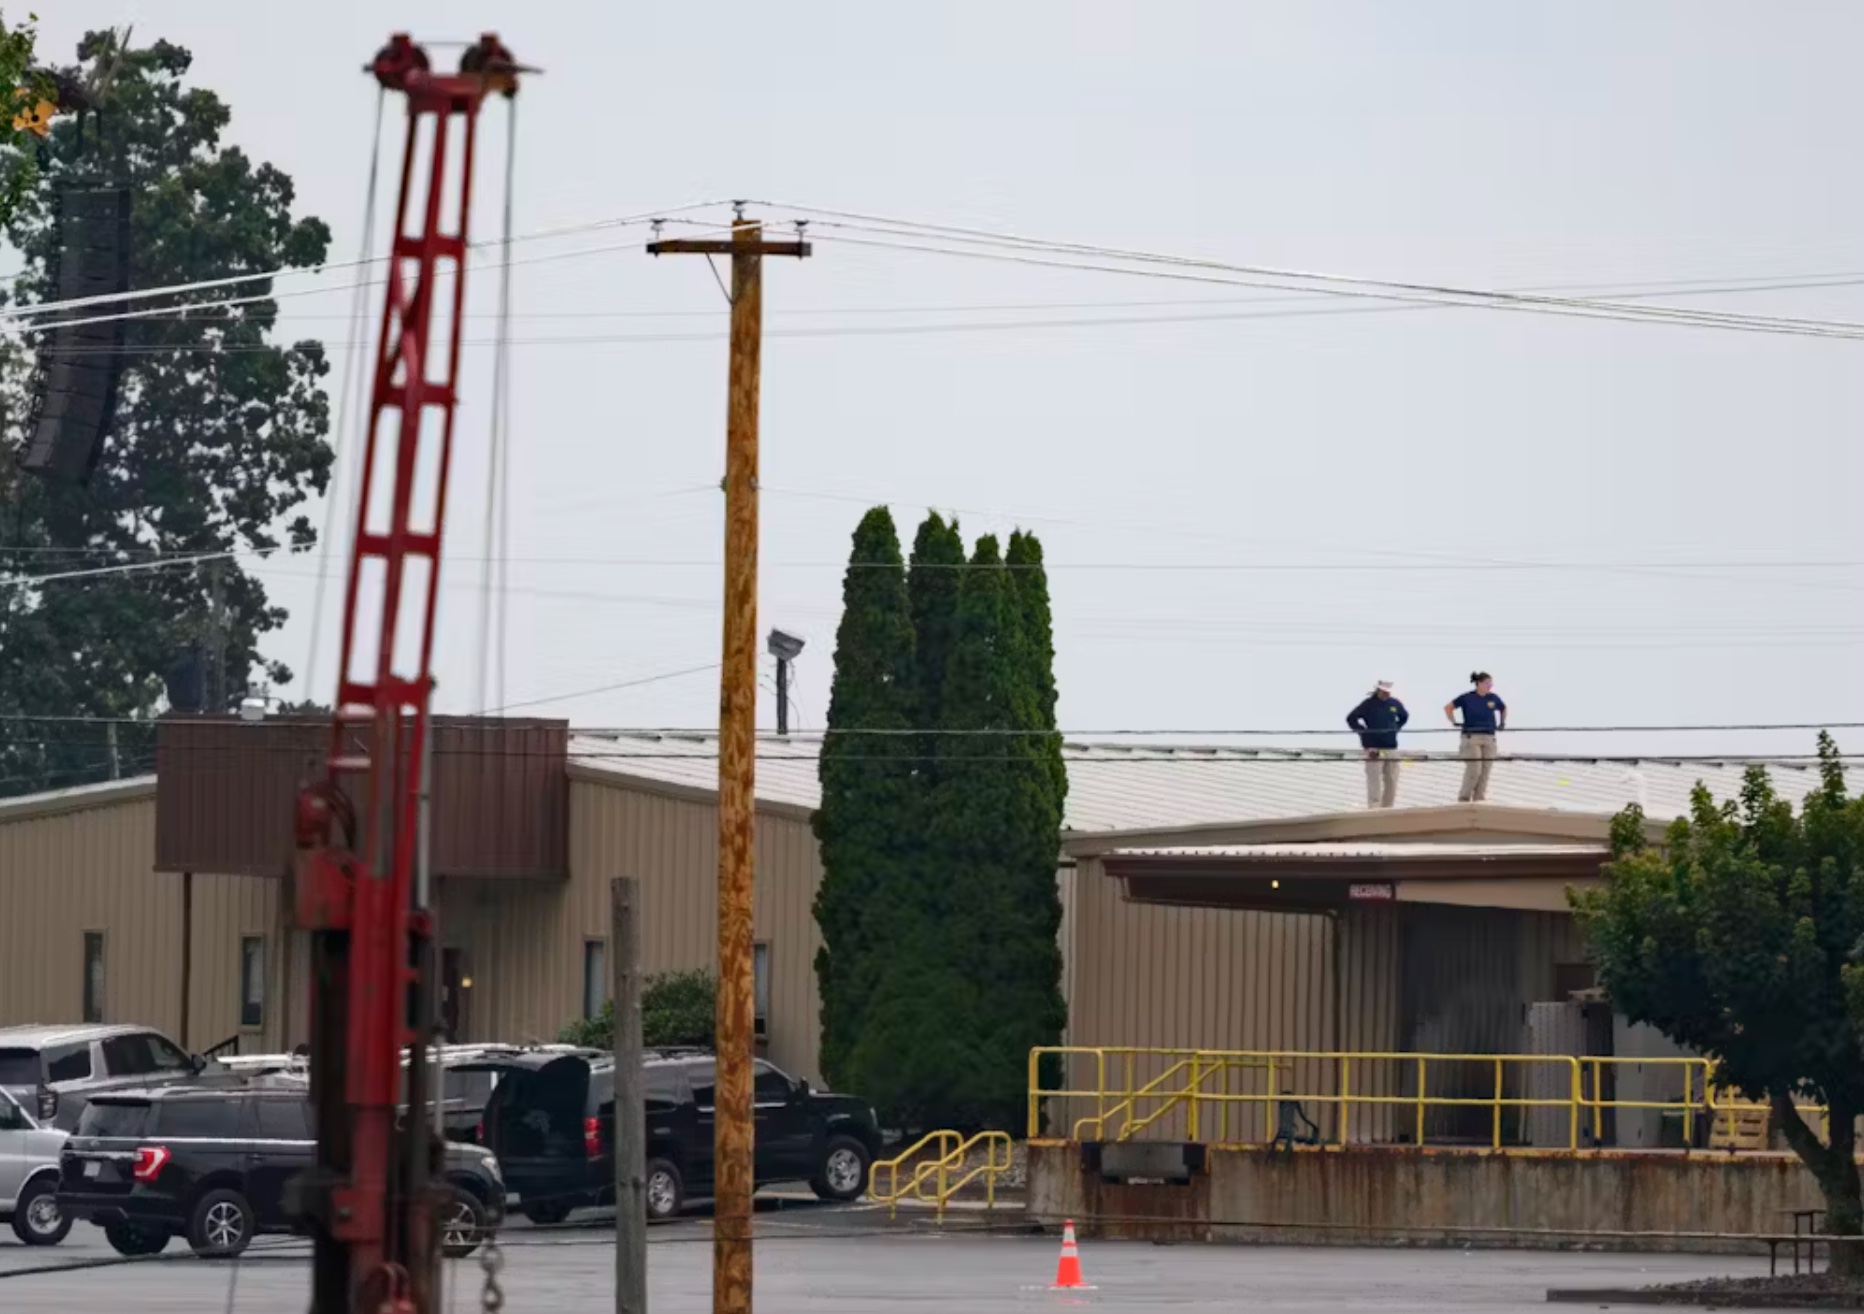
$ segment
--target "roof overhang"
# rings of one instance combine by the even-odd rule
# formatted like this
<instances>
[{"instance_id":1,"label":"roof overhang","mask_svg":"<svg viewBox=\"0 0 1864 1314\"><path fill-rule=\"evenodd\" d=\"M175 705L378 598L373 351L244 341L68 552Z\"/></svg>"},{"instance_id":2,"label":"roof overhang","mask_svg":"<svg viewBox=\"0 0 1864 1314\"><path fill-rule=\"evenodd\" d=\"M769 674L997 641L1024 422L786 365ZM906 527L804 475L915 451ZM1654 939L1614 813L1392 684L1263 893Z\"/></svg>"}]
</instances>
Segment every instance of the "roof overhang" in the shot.
<instances>
[{"instance_id":1,"label":"roof overhang","mask_svg":"<svg viewBox=\"0 0 1864 1314\"><path fill-rule=\"evenodd\" d=\"M0 824L37 819L155 798L157 782L155 775L149 774L131 778L13 797L0 800Z\"/></svg>"},{"instance_id":2,"label":"roof overhang","mask_svg":"<svg viewBox=\"0 0 1864 1314\"><path fill-rule=\"evenodd\" d=\"M1565 910L1567 888L1595 883L1610 853L1602 844L1398 843L1286 843L1194 847L1117 849L1099 856L1107 874L1121 881L1128 902L1267 911L1326 913L1364 904L1427 903L1550 911Z\"/></svg>"},{"instance_id":3,"label":"roof overhang","mask_svg":"<svg viewBox=\"0 0 1864 1314\"><path fill-rule=\"evenodd\" d=\"M1425 840L1453 836L1457 842L1507 838L1515 842L1605 845L1614 819L1613 813L1463 803L1447 805L1372 809L1181 826L1093 832L1069 832L1064 835L1064 852L1078 859L1144 846L1298 843L1315 843L1349 840ZM1671 822L1661 818L1646 821L1646 834L1652 843L1661 843Z\"/></svg>"}]
</instances>

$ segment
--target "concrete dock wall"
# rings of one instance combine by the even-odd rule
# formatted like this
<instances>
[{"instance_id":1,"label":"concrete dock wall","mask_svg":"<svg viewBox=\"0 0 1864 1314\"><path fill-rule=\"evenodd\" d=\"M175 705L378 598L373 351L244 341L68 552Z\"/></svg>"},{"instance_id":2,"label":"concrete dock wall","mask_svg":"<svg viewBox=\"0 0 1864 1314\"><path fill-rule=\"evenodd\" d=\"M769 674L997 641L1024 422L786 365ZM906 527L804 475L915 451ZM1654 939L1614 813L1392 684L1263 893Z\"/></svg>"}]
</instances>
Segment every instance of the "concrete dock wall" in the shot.
<instances>
[{"instance_id":1,"label":"concrete dock wall","mask_svg":"<svg viewBox=\"0 0 1864 1314\"><path fill-rule=\"evenodd\" d=\"M1792 1210L1819 1207L1814 1179L1792 1155L1719 1156L1603 1151L1580 1155L1365 1147L1283 1150L1189 1146L1182 1174L1126 1172L1122 1181L1100 1148L1069 1142L1034 1142L1029 1147L1029 1213L1047 1223L1073 1218L1085 1236L1346 1245L1390 1244L1729 1252L1755 1249L1736 1237L1793 1231Z\"/></svg>"}]
</instances>

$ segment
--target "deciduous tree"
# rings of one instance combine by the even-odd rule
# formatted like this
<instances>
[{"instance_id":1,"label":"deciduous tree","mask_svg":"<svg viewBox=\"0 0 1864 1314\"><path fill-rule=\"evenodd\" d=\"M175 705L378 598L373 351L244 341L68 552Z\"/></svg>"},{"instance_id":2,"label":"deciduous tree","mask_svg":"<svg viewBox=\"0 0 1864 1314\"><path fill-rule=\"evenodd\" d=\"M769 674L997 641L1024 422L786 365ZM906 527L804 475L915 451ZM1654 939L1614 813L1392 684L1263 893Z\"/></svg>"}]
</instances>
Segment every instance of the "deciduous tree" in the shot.
<instances>
[{"instance_id":1,"label":"deciduous tree","mask_svg":"<svg viewBox=\"0 0 1864 1314\"><path fill-rule=\"evenodd\" d=\"M0 224L8 223L36 175L37 158L36 137L13 125L22 118L36 122L43 104L55 101L57 89L43 72L33 68L37 15L29 13L24 22L8 23L0 10L0 130L21 148L13 151L0 178Z\"/></svg>"},{"instance_id":2,"label":"deciduous tree","mask_svg":"<svg viewBox=\"0 0 1864 1314\"><path fill-rule=\"evenodd\" d=\"M143 720L160 705L163 676L186 646L209 630L217 570L225 608L226 687L234 697L251 682L287 683L290 671L259 648L286 617L240 560L244 554L308 548L316 536L302 504L326 488L331 462L323 350L313 341L286 347L272 342L278 311L268 279L154 302L156 308L194 305L195 313L134 318L127 327L116 410L95 475L81 488L18 478L13 463L30 409L33 359L17 353L0 363L0 399L6 417L0 463L13 477L0 484L0 559L16 574L47 574L137 566L6 591L0 598L0 711L9 717L85 715ZM57 254L56 197L64 187L122 187L131 193L131 286L151 288L322 263L330 238L324 222L298 214L291 177L225 140L232 112L215 93L189 83L190 54L169 42L120 51L114 34L92 32L79 46L80 67L61 72L84 81L110 68L101 112L56 121L43 154L16 141L0 159L0 172L31 150L42 164L6 230L25 263L15 294L26 303L50 298ZM13 721L0 735L0 793L81 783L108 774L110 758L103 727ZM119 765L146 768L150 737L141 724L127 724L117 743Z\"/></svg>"},{"instance_id":3,"label":"deciduous tree","mask_svg":"<svg viewBox=\"0 0 1864 1314\"><path fill-rule=\"evenodd\" d=\"M1642 815L1635 807L1618 817L1612 831L1613 855L1599 888L1574 895L1574 903L1599 968L1600 979L1618 1010L1714 1060L1718 1085L1769 1105L1775 1126L1816 1179L1825 1199L1828 1231L1852 1237L1864 1232L1854 1128L1864 1109L1864 1049L1860 1043L1864 981L1856 962L1864 925L1864 802L1847 796L1840 758L1830 736L1820 736L1821 783L1796 814L1758 766L1749 771L1739 800L1718 803L1699 786L1689 815L1672 825L1660 847L1647 844ZM1864 1269L1864 1253L1847 1244L1833 1247L1833 1267L1855 1274ZM1823 1135L1801 1107L1801 1100L1827 1107Z\"/></svg>"},{"instance_id":4,"label":"deciduous tree","mask_svg":"<svg viewBox=\"0 0 1864 1314\"><path fill-rule=\"evenodd\" d=\"M645 978L641 987L642 1041L644 1047L712 1047L716 1032L716 977L704 969L658 973ZM596 1017L573 1020L559 1030L559 1042L609 1050L614 1044L614 1010L612 1001L606 1001Z\"/></svg>"}]
</instances>

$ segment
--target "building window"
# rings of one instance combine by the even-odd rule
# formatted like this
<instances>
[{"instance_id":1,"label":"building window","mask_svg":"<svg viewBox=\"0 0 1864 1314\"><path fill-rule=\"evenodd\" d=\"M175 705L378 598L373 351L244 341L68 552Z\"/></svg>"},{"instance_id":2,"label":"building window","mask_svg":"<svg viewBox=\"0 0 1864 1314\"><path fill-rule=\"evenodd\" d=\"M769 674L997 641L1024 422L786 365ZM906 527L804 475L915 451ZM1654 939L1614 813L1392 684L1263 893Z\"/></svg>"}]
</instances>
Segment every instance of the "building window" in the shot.
<instances>
[{"instance_id":1,"label":"building window","mask_svg":"<svg viewBox=\"0 0 1864 1314\"><path fill-rule=\"evenodd\" d=\"M265 942L262 936L247 936L240 940L240 1027L245 1028L261 1028L264 1024L265 978Z\"/></svg>"},{"instance_id":2,"label":"building window","mask_svg":"<svg viewBox=\"0 0 1864 1314\"><path fill-rule=\"evenodd\" d=\"M754 948L754 1036L763 1037L768 1036L768 1020L770 989L770 947L768 943L755 943Z\"/></svg>"},{"instance_id":3,"label":"building window","mask_svg":"<svg viewBox=\"0 0 1864 1314\"><path fill-rule=\"evenodd\" d=\"M104 1021L105 985L104 933L100 931L86 931L83 938L84 968L82 1002L82 1020L86 1023L100 1023Z\"/></svg>"},{"instance_id":4,"label":"building window","mask_svg":"<svg viewBox=\"0 0 1864 1314\"><path fill-rule=\"evenodd\" d=\"M608 997L608 974L606 960L606 941L598 939L590 939L585 942L582 1007L585 1019L599 1016Z\"/></svg>"}]
</instances>

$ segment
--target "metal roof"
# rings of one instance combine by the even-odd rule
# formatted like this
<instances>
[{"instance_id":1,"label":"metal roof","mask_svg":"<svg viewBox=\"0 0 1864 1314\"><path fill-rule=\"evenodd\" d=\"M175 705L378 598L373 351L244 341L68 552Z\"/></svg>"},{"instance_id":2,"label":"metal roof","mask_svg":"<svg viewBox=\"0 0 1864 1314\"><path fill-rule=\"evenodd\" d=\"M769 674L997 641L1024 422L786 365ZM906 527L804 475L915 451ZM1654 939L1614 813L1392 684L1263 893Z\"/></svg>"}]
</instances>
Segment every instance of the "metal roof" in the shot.
<instances>
[{"instance_id":1,"label":"metal roof","mask_svg":"<svg viewBox=\"0 0 1864 1314\"><path fill-rule=\"evenodd\" d=\"M1148 858L1248 860L1322 859L1377 861L1395 857L1440 860L1554 857L1602 857L1608 854L1606 846L1585 844L1476 844L1429 842L1323 842L1315 843L1278 843L1138 848L1121 848L1110 851L1106 856L1118 858Z\"/></svg>"},{"instance_id":2,"label":"metal roof","mask_svg":"<svg viewBox=\"0 0 1864 1314\"><path fill-rule=\"evenodd\" d=\"M1277 819L1365 811L1364 759L1350 751L1327 751L1070 743L1064 749L1070 783L1063 826L1073 834ZM1635 802L1653 819L1666 820L1686 814L1694 785L1704 782L1719 800L1737 796L1745 767L1741 762L1511 760L1503 756L1495 762L1487 800L1492 805L1593 814L1611 814ZM716 740L710 736L574 736L569 743L570 761L589 775L643 781L711 794L717 783ZM810 809L820 803L815 741L760 741L756 791L759 802ZM1455 804L1463 766L1454 759L1401 758L1398 808ZM1796 803L1819 783L1816 770L1798 764L1771 768L1779 794Z\"/></svg>"},{"instance_id":3,"label":"metal roof","mask_svg":"<svg viewBox=\"0 0 1864 1314\"><path fill-rule=\"evenodd\" d=\"M1063 747L1070 782L1063 827L1073 834L1246 822L1365 811L1363 759L1356 752L1069 742ZM1658 822L1686 814L1694 785L1704 782L1719 800L1739 795L1744 763L1662 760L1553 762L1502 757L1495 762L1488 798L1490 805L1599 815L1613 813L1636 801ZM708 735L575 735L568 741L569 762L583 777L657 785L708 797L717 791L717 739ZM760 741L756 793L759 803L810 811L820 803L816 740ZM112 802L154 791L153 776L0 800L0 822ZM1401 757L1398 809L1454 805L1463 767L1454 759ZM1816 769L1790 763L1770 768L1777 791L1795 804L1819 783Z\"/></svg>"},{"instance_id":4,"label":"metal roof","mask_svg":"<svg viewBox=\"0 0 1864 1314\"><path fill-rule=\"evenodd\" d=\"M15 796L0 800L0 823L96 807L101 807L135 798L154 795L157 780L153 773L130 778Z\"/></svg>"}]
</instances>

